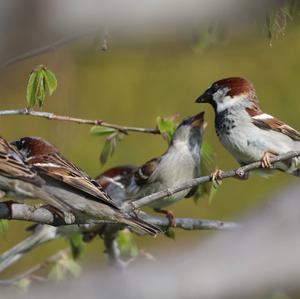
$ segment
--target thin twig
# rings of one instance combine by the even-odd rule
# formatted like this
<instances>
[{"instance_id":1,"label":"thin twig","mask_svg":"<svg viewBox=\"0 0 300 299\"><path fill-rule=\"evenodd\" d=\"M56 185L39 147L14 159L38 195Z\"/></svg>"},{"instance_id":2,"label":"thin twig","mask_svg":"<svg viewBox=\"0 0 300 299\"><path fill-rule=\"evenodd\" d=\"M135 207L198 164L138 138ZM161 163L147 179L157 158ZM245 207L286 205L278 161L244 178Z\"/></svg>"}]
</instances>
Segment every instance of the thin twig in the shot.
<instances>
[{"instance_id":1,"label":"thin twig","mask_svg":"<svg viewBox=\"0 0 300 299\"><path fill-rule=\"evenodd\" d=\"M155 134L160 134L159 130L155 128L143 128L137 127L123 126L106 122L102 120L94 120L78 118L74 117L57 115L53 113L47 112L43 112L30 110L26 108L21 109L5 110L0 111L0 116L24 115L36 117L45 118L49 120L53 120L69 122L80 124L96 125L115 129L126 134L128 131L135 132Z\"/></svg>"},{"instance_id":2,"label":"thin twig","mask_svg":"<svg viewBox=\"0 0 300 299\"><path fill-rule=\"evenodd\" d=\"M120 253L120 249L119 248L116 240L118 232L117 230L110 230L102 234L102 237L105 248L105 252L108 256L109 264L114 267L119 269L123 269L126 267L127 263L121 259Z\"/></svg>"},{"instance_id":3,"label":"thin twig","mask_svg":"<svg viewBox=\"0 0 300 299\"><path fill-rule=\"evenodd\" d=\"M138 209L165 197L170 196L181 191L192 188L193 187L213 180L211 175L209 176L205 176L189 180L183 183L167 189L161 191L131 202L124 202L122 209L128 211ZM254 170L261 168L261 162L258 161L238 168L234 170L230 170L226 172L224 172L220 175L220 179L224 179L232 177L243 177L247 173ZM292 158L300 156L300 151L292 151L294 152L289 152L285 154L280 155L269 160L273 164L277 162L282 161L288 160Z\"/></svg>"},{"instance_id":4,"label":"thin twig","mask_svg":"<svg viewBox=\"0 0 300 299\"><path fill-rule=\"evenodd\" d=\"M58 48L64 45L79 39L92 33L77 33L70 36L62 38L52 43L42 47L30 50L26 52L11 58L1 64L0 69L3 69L10 65L14 64L21 61L34 57L45 53L54 51Z\"/></svg>"}]
</instances>

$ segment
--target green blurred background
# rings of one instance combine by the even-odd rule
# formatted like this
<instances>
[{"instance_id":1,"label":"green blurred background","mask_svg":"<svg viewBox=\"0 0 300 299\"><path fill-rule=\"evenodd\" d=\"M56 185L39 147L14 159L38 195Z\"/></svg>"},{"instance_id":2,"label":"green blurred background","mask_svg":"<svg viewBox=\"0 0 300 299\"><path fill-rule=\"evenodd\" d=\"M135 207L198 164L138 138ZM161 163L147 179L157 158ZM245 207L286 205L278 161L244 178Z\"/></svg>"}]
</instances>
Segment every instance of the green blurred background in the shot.
<instances>
[{"instance_id":1,"label":"green blurred background","mask_svg":"<svg viewBox=\"0 0 300 299\"><path fill-rule=\"evenodd\" d=\"M194 99L213 81L230 76L245 76L254 83L263 110L278 117L295 128L300 129L298 88L300 81L300 26L295 22L287 28L285 37L274 41L270 48L266 35L256 27L225 39L203 51L198 51L199 47L193 43L191 35L183 32L156 40L153 36L148 41L146 35L141 41L121 42L111 34L109 38L109 50L104 52L93 46L88 47L77 44L19 63L8 68L0 74L0 96L1 110L8 109L21 108L25 106L25 89L30 72L36 65L44 64L57 75L58 88L52 97L47 98L43 111L49 111L58 114L93 119L102 119L111 123L154 128L157 116L166 116L179 112L181 118L205 110L208 123L205 139L213 146L218 166L222 169L232 169L238 165L221 146L215 134L212 107L194 104ZM66 157L94 176L107 168L121 164L141 164L150 158L160 155L166 148L166 142L158 135L131 133L120 143L115 153L105 166L101 167L99 157L104 142L104 138L94 137L89 134L90 126L32 118L25 116L0 117L1 135L10 141L25 135L35 135L43 137L56 145ZM224 181L212 203L204 197L196 206L191 198L183 200L171 207L176 216L226 220L235 220L274 194L284 185L297 179L276 172L276 175L268 179L255 176L244 182L232 179ZM159 259L160 252L170 251L175 247L190 245L213 232L196 231L192 232L176 230L176 241L162 236L155 239L144 237L136 238L139 245L149 251ZM34 250L18 263L6 271L3 277L37 263L67 244L64 240L58 240ZM25 223L11 222L7 233L1 237L1 253L26 236ZM100 239L88 244L83 263L96 265L103 263L103 247Z\"/></svg>"}]
</instances>

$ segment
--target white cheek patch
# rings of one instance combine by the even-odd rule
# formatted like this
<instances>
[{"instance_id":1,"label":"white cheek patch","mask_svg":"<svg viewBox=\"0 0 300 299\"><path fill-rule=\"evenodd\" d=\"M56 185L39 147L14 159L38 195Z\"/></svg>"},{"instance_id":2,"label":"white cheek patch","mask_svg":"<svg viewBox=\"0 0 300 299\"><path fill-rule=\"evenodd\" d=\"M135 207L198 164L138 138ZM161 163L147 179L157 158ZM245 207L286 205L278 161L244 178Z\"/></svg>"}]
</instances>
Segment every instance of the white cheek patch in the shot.
<instances>
[{"instance_id":1,"label":"white cheek patch","mask_svg":"<svg viewBox=\"0 0 300 299\"><path fill-rule=\"evenodd\" d=\"M213 99L216 103L217 109L216 109L218 113L219 113L235 105L243 100L243 95L237 95L233 97L227 95L230 90L230 88L226 87L227 88L220 89L216 92L213 95Z\"/></svg>"}]
</instances>

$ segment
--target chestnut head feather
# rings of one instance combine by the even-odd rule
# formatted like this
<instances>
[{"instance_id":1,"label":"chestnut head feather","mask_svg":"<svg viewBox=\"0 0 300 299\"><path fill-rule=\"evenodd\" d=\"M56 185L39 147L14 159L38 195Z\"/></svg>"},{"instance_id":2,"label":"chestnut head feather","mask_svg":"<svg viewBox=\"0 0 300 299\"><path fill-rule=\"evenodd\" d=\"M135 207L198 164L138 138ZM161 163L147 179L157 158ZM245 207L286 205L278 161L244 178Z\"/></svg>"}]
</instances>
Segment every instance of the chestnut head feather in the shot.
<instances>
[{"instance_id":1,"label":"chestnut head feather","mask_svg":"<svg viewBox=\"0 0 300 299\"><path fill-rule=\"evenodd\" d=\"M196 103L210 103L218 113L223 111L234 105L243 103L247 107L257 107L258 102L253 84L248 80L244 78L238 77L230 77L232 78L227 78L214 82L203 94L197 98Z\"/></svg>"},{"instance_id":2,"label":"chestnut head feather","mask_svg":"<svg viewBox=\"0 0 300 299\"><path fill-rule=\"evenodd\" d=\"M13 145L17 148L24 158L27 159L49 154L57 153L59 152L57 148L53 145L39 137L24 137L20 139L10 143Z\"/></svg>"}]
</instances>

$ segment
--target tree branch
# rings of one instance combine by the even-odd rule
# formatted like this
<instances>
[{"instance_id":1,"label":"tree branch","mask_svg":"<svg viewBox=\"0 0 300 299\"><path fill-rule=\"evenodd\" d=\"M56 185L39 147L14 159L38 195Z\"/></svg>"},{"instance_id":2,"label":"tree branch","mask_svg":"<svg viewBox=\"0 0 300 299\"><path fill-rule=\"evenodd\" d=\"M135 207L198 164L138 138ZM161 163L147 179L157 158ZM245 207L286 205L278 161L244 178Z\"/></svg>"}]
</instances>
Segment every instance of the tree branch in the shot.
<instances>
[{"instance_id":1,"label":"tree branch","mask_svg":"<svg viewBox=\"0 0 300 299\"><path fill-rule=\"evenodd\" d=\"M138 209L165 197L170 196L181 191L191 188L204 183L212 181L212 175L195 178L173 187L154 193L150 195L134 201L124 203L122 209L128 211ZM224 172L220 175L220 179L224 179L232 177L241 177L245 176L245 174L250 172L261 168L261 162L259 161L238 168L234 170L231 170ZM284 154L280 155L269 160L273 164L277 162L282 161L288 160L292 158L300 156L300 151L294 151Z\"/></svg>"},{"instance_id":2,"label":"tree branch","mask_svg":"<svg viewBox=\"0 0 300 299\"><path fill-rule=\"evenodd\" d=\"M77 33L60 39L52 43L45 46L34 49L31 50L11 58L4 62L0 64L0 69L3 69L10 65L14 64L21 61L34 57L45 53L54 51L58 48L64 45L74 41L90 34L92 33Z\"/></svg>"},{"instance_id":3,"label":"tree branch","mask_svg":"<svg viewBox=\"0 0 300 299\"><path fill-rule=\"evenodd\" d=\"M63 219L45 206L40 207L36 207L23 204L19 204L10 201L0 203L0 219L9 219L29 221L56 226L66 225ZM162 198L173 195L173 194L212 180L212 176L204 176L186 182L159 192L155 193L132 202L125 202L121 208L124 211L131 212ZM213 220L204 220L184 218L176 218L176 227L188 230L195 229L223 229L235 227L237 225L233 223L224 222ZM249 172L261 168L261 162L255 162L248 165L232 170L221 173L221 179L237 176L243 176ZM169 224L167 218L155 217L140 213L142 218L144 217L150 223L163 227L167 227ZM270 162L273 164L280 161L283 161L300 156L300 151L294 151L272 158ZM77 217L74 224L86 224L86 219L81 219ZM110 223L106 221L99 221L99 223ZM117 226L121 224L113 224Z\"/></svg>"},{"instance_id":4,"label":"tree branch","mask_svg":"<svg viewBox=\"0 0 300 299\"><path fill-rule=\"evenodd\" d=\"M69 122L80 124L96 125L115 129L126 134L130 131L135 132L155 134L160 134L159 130L155 128L143 128L137 127L123 126L106 122L102 120L94 120L78 118L66 116L57 115L53 113L47 112L43 112L30 110L26 108L21 109L5 110L0 111L0 116L24 115L36 117L45 118L49 120L53 120Z\"/></svg>"},{"instance_id":5,"label":"tree branch","mask_svg":"<svg viewBox=\"0 0 300 299\"><path fill-rule=\"evenodd\" d=\"M54 226L63 226L67 225L62 218L58 216L50 209L45 206L38 207L25 204L21 204L7 201L7 202L0 202L0 219L29 221L42 224L48 224ZM218 229L216 230L237 228L238 224L231 222L225 222L217 220L209 220L186 218L176 218L176 227L186 230L196 230ZM121 228L124 226L117 223L112 223L104 220L96 224L86 224L86 219L81 219L77 217L73 226L78 228L78 232L86 232L99 231L103 232L103 224L108 224L116 230ZM169 221L166 217L151 216L141 212L137 215L143 219L155 225L165 228L169 226Z\"/></svg>"}]
</instances>

